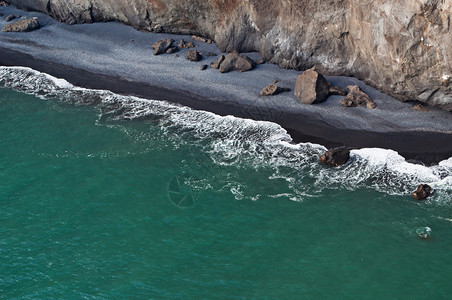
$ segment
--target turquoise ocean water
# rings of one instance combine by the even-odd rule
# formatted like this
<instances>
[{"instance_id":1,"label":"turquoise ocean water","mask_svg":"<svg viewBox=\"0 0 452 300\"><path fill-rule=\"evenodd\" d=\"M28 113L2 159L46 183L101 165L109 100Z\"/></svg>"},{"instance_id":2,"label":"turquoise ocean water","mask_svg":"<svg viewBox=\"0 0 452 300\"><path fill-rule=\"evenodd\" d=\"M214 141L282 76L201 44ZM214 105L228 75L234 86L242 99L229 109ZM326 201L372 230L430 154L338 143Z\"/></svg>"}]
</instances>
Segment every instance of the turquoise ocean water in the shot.
<instances>
[{"instance_id":1,"label":"turquoise ocean water","mask_svg":"<svg viewBox=\"0 0 452 300\"><path fill-rule=\"evenodd\" d=\"M285 131L276 124L219 116L157 101L115 95L106 91L95 91L76 88L64 81L28 69L0 67L0 299L237 299L450 299L452 290L452 158L432 167L410 164L393 151L381 149L353 149L351 163L335 169L319 166L318 157L326 148L313 144L293 144ZM436 195L426 202L414 202L408 194L421 182L427 182L437 190ZM427 239L419 238L422 233L428 235Z\"/></svg>"}]
</instances>

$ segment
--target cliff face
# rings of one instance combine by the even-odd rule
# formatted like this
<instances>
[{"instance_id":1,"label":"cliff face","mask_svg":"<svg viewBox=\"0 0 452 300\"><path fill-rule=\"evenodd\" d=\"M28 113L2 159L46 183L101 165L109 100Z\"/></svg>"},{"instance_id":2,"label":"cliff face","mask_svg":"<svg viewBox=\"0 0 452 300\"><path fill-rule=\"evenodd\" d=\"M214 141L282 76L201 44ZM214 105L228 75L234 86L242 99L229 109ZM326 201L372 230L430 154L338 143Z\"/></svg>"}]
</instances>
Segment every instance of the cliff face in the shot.
<instances>
[{"instance_id":1,"label":"cliff face","mask_svg":"<svg viewBox=\"0 0 452 300\"><path fill-rule=\"evenodd\" d=\"M78 23L117 20L131 25L138 29L143 30L202 35L214 39L222 51L259 51L264 58L283 67L301 70L315 66L324 74L349 75L357 77L377 88L402 100L418 100L452 111L452 31L451 27L452 1L444 0L332 0L328 1L300 0L128 0L8 0L19 8L42 11L66 23Z\"/></svg>"}]
</instances>

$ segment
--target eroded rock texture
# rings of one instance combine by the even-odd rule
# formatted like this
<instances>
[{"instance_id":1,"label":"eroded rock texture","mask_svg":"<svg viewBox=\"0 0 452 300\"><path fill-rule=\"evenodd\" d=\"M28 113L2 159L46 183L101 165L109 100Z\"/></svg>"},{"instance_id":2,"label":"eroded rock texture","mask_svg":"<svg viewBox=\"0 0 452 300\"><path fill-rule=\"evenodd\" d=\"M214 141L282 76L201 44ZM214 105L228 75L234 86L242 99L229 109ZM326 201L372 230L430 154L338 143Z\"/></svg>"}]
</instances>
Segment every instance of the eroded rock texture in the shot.
<instances>
[{"instance_id":1,"label":"eroded rock texture","mask_svg":"<svg viewBox=\"0 0 452 300\"><path fill-rule=\"evenodd\" d=\"M452 0L395 0L391 1L375 0L334 0L328 1L306 0L185 0L91 0L8 0L13 4L21 8L43 11L60 20L69 23L77 23L116 20L129 24L139 29L162 32L194 34L214 39L222 51L259 51L265 59L284 67L302 70L315 66L318 71L328 75L353 75L375 87L402 100L418 100L452 111L452 40L451 28Z\"/></svg>"}]
</instances>

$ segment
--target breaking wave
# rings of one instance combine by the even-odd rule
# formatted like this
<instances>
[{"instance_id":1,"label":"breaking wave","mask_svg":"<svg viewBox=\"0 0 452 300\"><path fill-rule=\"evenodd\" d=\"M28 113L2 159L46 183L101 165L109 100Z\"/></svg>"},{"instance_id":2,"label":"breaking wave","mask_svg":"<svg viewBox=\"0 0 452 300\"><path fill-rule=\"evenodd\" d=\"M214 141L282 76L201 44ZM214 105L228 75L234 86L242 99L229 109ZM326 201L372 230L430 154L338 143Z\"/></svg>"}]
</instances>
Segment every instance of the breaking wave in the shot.
<instances>
[{"instance_id":1,"label":"breaking wave","mask_svg":"<svg viewBox=\"0 0 452 300\"><path fill-rule=\"evenodd\" d=\"M126 120L145 119L150 120L169 135L176 136L178 140L194 140L208 158L216 167L215 171L206 166L205 174L213 179L204 188L225 188L230 190L237 199L247 199L258 200L263 194L272 198L286 197L299 202L307 197L317 197L321 192L338 189L356 190L361 188L372 189L392 195L408 195L420 183L427 183L437 191L429 202L450 203L452 199L452 157L434 166L429 167L408 162L395 151L376 148L365 148L351 151L351 160L345 165L338 168L329 168L319 164L318 157L326 150L325 146L309 143L294 144L289 134L276 123L238 118L231 116L222 117L208 112L195 110L163 101L151 100L115 94L109 91L87 89L76 87L66 81L28 68L18 67L0 67L0 87L10 88L45 99L57 98L61 101L78 105L96 105L101 110L99 120ZM249 191L253 178L238 178L233 172L224 170L231 168L247 168L264 175L271 180L284 180L287 184L289 191Z\"/></svg>"}]
</instances>

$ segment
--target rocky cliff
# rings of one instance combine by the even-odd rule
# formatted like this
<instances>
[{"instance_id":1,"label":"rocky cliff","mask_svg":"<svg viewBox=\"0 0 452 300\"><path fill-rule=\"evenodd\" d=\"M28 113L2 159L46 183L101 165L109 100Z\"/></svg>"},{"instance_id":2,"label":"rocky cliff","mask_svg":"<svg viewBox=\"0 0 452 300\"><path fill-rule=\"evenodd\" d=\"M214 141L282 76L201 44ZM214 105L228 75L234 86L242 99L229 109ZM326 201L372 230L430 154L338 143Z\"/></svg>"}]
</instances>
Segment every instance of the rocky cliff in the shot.
<instances>
[{"instance_id":1,"label":"rocky cliff","mask_svg":"<svg viewBox=\"0 0 452 300\"><path fill-rule=\"evenodd\" d=\"M381 90L402 100L417 100L452 111L452 32L451 27L452 1L446 0L331 0L327 1L303 0L147 0L7 0L20 8L45 12L60 20L71 24L78 23L117 20L129 24L141 30L202 35L213 39L222 51L259 51L264 58L283 67L301 70L315 66L324 74L347 75L354 76Z\"/></svg>"}]
</instances>

